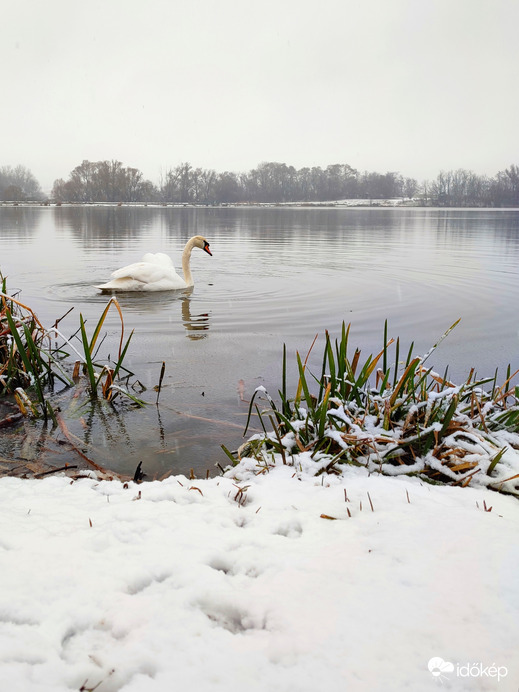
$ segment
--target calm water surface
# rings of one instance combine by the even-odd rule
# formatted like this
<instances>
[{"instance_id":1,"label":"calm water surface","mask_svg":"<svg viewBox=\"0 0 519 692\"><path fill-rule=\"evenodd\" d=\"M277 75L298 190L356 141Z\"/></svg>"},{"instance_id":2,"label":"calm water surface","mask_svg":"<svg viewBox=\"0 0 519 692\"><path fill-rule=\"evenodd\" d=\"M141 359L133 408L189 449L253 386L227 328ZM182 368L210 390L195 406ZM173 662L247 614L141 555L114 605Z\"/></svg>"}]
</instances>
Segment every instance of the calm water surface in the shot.
<instances>
[{"instance_id":1,"label":"calm water surface","mask_svg":"<svg viewBox=\"0 0 519 692\"><path fill-rule=\"evenodd\" d=\"M287 344L293 381L296 348L305 354L317 332L339 333L342 321L351 322L351 344L368 354L381 349L384 320L388 319L390 336L399 336L406 349L414 340L416 353L424 352L461 316L461 323L435 353L430 364L442 373L448 363L451 377L461 381L473 365L481 375L519 365L519 211L502 210L237 208L209 209L143 208L0 208L0 269L7 277L10 290L21 289L21 299L34 308L42 322L50 324L73 306L73 312L61 324L68 335L78 328L80 311L93 327L107 301L92 285L106 280L114 269L139 259L144 252L167 252L179 267L181 250L189 237L200 233L210 241L213 258L195 249L191 258L196 287L190 292L119 296L127 330L136 329L126 362L148 389L142 397L154 402L153 386L157 383L162 361L166 361L166 376L159 409L155 405L119 416L100 416L85 430L79 419L70 421L71 430L94 445L97 462L123 472L131 472L141 459L149 476L170 469L180 472L214 470L215 462L226 463L220 444L234 449L240 444L250 396L260 383L274 394L278 390L283 342ZM114 310L103 351L116 354L118 339L118 319ZM311 362L320 369L320 349L316 346Z\"/></svg>"}]
</instances>

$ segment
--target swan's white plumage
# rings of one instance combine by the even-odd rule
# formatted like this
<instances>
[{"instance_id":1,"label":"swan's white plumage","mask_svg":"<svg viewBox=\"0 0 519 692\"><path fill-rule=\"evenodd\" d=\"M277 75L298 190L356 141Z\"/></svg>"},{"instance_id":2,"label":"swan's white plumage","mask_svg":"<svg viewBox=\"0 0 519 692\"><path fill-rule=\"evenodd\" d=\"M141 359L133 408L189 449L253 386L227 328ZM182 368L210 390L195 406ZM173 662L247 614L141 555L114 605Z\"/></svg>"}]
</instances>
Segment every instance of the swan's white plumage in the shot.
<instances>
[{"instance_id":1,"label":"swan's white plumage","mask_svg":"<svg viewBox=\"0 0 519 692\"><path fill-rule=\"evenodd\" d=\"M142 257L142 262L145 262L155 264L162 265L166 267L173 267L173 262L169 255L160 252L158 253L147 253Z\"/></svg>"},{"instance_id":2,"label":"swan's white plumage","mask_svg":"<svg viewBox=\"0 0 519 692\"><path fill-rule=\"evenodd\" d=\"M159 291L183 289L193 285L193 281L190 269L190 257L193 247L199 247L211 255L208 242L201 236L194 236L187 243L184 249L182 257L183 278L175 271L173 263L170 257L163 253L147 253L143 256L142 261L131 264L113 272L110 281L95 287L104 291Z\"/></svg>"}]
</instances>

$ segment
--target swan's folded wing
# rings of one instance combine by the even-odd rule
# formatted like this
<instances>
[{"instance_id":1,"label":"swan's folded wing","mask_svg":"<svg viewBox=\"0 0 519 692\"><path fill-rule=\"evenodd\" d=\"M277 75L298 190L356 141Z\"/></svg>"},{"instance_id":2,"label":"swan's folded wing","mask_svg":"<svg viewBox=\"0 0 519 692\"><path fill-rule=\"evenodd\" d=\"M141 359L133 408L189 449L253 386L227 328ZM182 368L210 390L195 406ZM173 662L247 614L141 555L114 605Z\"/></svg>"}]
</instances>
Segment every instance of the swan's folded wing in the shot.
<instances>
[{"instance_id":1,"label":"swan's folded wing","mask_svg":"<svg viewBox=\"0 0 519 692\"><path fill-rule=\"evenodd\" d=\"M150 263L169 268L170 269L174 267L173 263L171 259L167 254L163 253L147 253L142 257L142 262Z\"/></svg>"},{"instance_id":2,"label":"swan's folded wing","mask_svg":"<svg viewBox=\"0 0 519 692\"><path fill-rule=\"evenodd\" d=\"M159 264L155 264L147 262L138 262L127 266L126 266L113 272L111 275L113 279L130 279L147 284L157 282L165 277L164 267Z\"/></svg>"}]
</instances>

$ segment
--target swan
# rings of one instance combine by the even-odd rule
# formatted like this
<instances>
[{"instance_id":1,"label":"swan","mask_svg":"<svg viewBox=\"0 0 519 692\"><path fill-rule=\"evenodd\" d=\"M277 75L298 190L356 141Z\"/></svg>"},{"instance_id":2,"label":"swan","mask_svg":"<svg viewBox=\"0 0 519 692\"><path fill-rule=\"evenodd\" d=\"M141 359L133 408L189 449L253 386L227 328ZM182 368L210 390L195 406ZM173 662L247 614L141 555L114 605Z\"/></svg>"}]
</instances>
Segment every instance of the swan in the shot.
<instances>
[{"instance_id":1,"label":"swan","mask_svg":"<svg viewBox=\"0 0 519 692\"><path fill-rule=\"evenodd\" d=\"M190 260L192 249L198 247L212 256L208 242L203 236L193 236L186 243L182 256L182 267L184 279L175 272L173 263L170 257L163 253L148 253L143 256L142 261L124 267L113 272L111 280L104 284L94 286L104 292L117 291L160 291L184 289L194 285L190 267Z\"/></svg>"}]
</instances>

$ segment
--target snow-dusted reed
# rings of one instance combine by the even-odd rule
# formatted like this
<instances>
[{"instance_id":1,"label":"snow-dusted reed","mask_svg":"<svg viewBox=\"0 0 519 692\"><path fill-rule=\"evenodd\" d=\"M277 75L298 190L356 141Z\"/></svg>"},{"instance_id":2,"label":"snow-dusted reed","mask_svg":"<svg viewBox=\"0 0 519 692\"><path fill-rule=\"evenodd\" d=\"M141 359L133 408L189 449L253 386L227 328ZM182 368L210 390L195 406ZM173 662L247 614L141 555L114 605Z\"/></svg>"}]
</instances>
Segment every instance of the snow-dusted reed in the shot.
<instances>
[{"instance_id":1,"label":"snow-dusted reed","mask_svg":"<svg viewBox=\"0 0 519 692\"><path fill-rule=\"evenodd\" d=\"M270 406L266 413L257 411L265 432L250 439L234 456L228 453L234 467L238 463L248 470L266 471L280 463L304 470L311 475L327 472L341 474L347 464L362 467L369 472L390 475L416 475L427 481L465 486L478 485L519 496L519 407L518 390L510 384L513 377L509 372L503 385L498 387L496 377L478 380L472 371L466 382L457 386L426 367L425 363L438 344L422 357L413 357L411 349L403 364L399 364L399 345L397 340L394 368L389 367L388 348L394 340L387 340L387 323L383 349L375 357L371 356L361 366L359 350L350 360L347 352L349 329L343 324L342 336L333 346L327 333L321 375L315 378L319 390L313 393L307 367L298 354L299 382L295 395L289 399L286 389L286 353L283 365L283 380L278 407L262 386L257 389L251 402L249 420L256 397L264 395ZM263 421L269 417L272 429L269 433Z\"/></svg>"}]
</instances>

